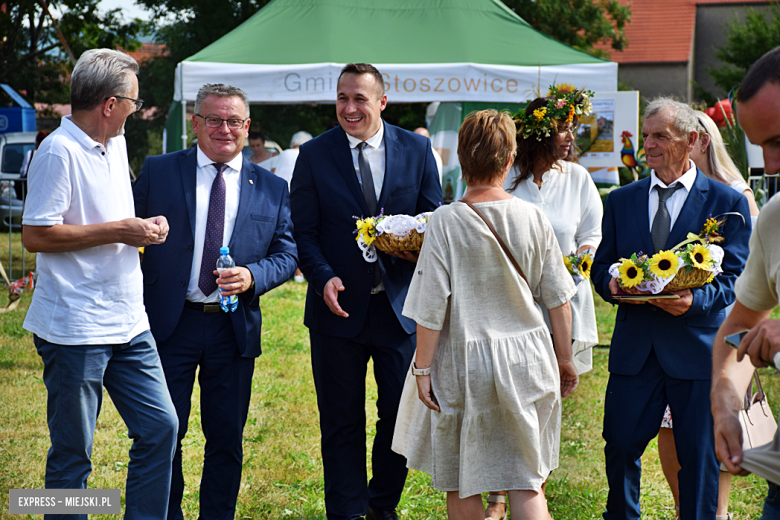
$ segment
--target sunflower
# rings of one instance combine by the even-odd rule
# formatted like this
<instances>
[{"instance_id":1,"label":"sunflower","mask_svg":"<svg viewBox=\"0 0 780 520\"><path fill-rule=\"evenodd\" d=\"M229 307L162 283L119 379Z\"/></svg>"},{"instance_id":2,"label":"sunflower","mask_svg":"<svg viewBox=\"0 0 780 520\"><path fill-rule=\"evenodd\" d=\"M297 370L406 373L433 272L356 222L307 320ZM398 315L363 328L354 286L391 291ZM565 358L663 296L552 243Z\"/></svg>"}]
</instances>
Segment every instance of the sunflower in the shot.
<instances>
[{"instance_id":1,"label":"sunflower","mask_svg":"<svg viewBox=\"0 0 780 520\"><path fill-rule=\"evenodd\" d=\"M715 276L715 273L711 273L707 280L706 279L705 284L711 283L713 280Z\"/></svg>"},{"instance_id":2,"label":"sunflower","mask_svg":"<svg viewBox=\"0 0 780 520\"><path fill-rule=\"evenodd\" d=\"M709 249L705 246L700 244L695 244L689 252L689 256L691 263L694 267L706 270L710 268L712 259Z\"/></svg>"},{"instance_id":3,"label":"sunflower","mask_svg":"<svg viewBox=\"0 0 780 520\"><path fill-rule=\"evenodd\" d=\"M568 94L576 92L579 89L572 84L566 83L562 83L557 85L557 93L562 94ZM548 96L554 93L550 90L548 93Z\"/></svg>"},{"instance_id":4,"label":"sunflower","mask_svg":"<svg viewBox=\"0 0 780 520\"><path fill-rule=\"evenodd\" d=\"M573 274L573 269L571 261L566 255L563 255L563 261L565 266L567 270L570 274Z\"/></svg>"},{"instance_id":5,"label":"sunflower","mask_svg":"<svg viewBox=\"0 0 780 520\"><path fill-rule=\"evenodd\" d=\"M582 276L586 279L590 279L590 272L593 260L590 254L586 253L581 258L579 269Z\"/></svg>"},{"instance_id":6,"label":"sunflower","mask_svg":"<svg viewBox=\"0 0 780 520\"><path fill-rule=\"evenodd\" d=\"M358 232L358 237L356 237L356 241L361 235L363 238L363 242L367 246L371 245L375 239L374 232L375 234L375 227L376 223L374 218L368 218L356 221L356 225Z\"/></svg>"},{"instance_id":7,"label":"sunflower","mask_svg":"<svg viewBox=\"0 0 780 520\"><path fill-rule=\"evenodd\" d=\"M677 273L679 262L677 256L671 251L660 251L651 257L649 267L650 271L659 278L667 278Z\"/></svg>"},{"instance_id":8,"label":"sunflower","mask_svg":"<svg viewBox=\"0 0 780 520\"><path fill-rule=\"evenodd\" d=\"M620 272L619 281L623 287L634 287L643 281L644 275L644 271L635 264L633 260L627 259L622 262L619 268L619 274Z\"/></svg>"}]
</instances>

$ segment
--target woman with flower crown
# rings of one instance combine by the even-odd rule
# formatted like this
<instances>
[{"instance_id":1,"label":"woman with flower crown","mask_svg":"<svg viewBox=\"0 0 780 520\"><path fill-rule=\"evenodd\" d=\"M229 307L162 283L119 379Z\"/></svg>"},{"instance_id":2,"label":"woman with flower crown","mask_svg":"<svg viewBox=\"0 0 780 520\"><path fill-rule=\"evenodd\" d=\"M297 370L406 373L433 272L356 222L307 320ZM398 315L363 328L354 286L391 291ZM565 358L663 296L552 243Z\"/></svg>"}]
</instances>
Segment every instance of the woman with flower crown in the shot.
<instances>
[{"instance_id":1,"label":"woman with flower crown","mask_svg":"<svg viewBox=\"0 0 780 520\"><path fill-rule=\"evenodd\" d=\"M597 189L588 171L576 163L577 151L575 141L578 119L592 111L588 92L580 91L564 93L552 86L548 97L536 98L515 116L517 127L517 157L504 185L507 192L538 207L552 224L559 246L564 255L575 253L588 255L584 260L591 261L601 240L601 225L603 206ZM570 302L572 315L572 332L574 361L580 375L592 369L592 348L598 341L594 302L589 282L578 283L577 292ZM507 511L503 491L489 494L485 517L496 520L505 519Z\"/></svg>"}]
</instances>

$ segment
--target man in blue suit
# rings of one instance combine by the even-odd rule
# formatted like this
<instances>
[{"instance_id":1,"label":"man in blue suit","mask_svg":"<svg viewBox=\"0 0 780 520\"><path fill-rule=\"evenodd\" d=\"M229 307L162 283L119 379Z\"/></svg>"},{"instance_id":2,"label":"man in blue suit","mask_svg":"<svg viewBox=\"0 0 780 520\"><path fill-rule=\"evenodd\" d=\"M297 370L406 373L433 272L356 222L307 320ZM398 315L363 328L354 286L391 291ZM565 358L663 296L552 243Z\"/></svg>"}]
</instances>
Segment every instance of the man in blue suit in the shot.
<instances>
[{"instance_id":1,"label":"man in blue suit","mask_svg":"<svg viewBox=\"0 0 780 520\"><path fill-rule=\"evenodd\" d=\"M250 124L246 93L232 86L206 84L199 91L192 120L198 147L147 159L134 189L136 215L163 214L172 227L165 245L146 248L142 265L144 280L144 302L179 422L178 441L174 458L168 518L182 520L181 502L184 489L181 445L187 430L192 390L197 367L201 396L201 421L206 441L200 496L200 519L233 519L242 471L242 434L247 417L255 358L261 354L261 314L258 297L289 279L296 269L297 253L293 239L287 182L244 159L241 154ZM216 262L221 246L228 246L237 267L217 273ZM239 295L236 312L223 313L218 302L221 295Z\"/></svg>"},{"instance_id":2,"label":"man in blue suit","mask_svg":"<svg viewBox=\"0 0 780 520\"><path fill-rule=\"evenodd\" d=\"M642 452L658 432L665 408L669 403L674 421L674 437L679 461L680 519L714 519L717 505L718 467L715 455L709 394L712 365L712 345L716 333L725 316L724 309L734 301L733 285L747 260L750 219L747 201L740 193L703 175L687 157L698 138L696 114L685 104L662 98L648 104L642 131L648 164L653 170L650 177L617 190L608 197L602 226L603 238L594 260L592 279L597 292L609 303L616 303L612 296L618 292L617 280L609 274L610 265L639 251L650 254L669 249L686 238L689 232L699 234L707 218L730 212L742 214L730 217L724 231L722 274L703 287L678 291L679 299L661 299L619 304L610 351L609 366L610 376L605 400L604 437L609 494L604 519L640 519L639 492Z\"/></svg>"},{"instance_id":3,"label":"man in blue suit","mask_svg":"<svg viewBox=\"0 0 780 520\"><path fill-rule=\"evenodd\" d=\"M403 385L415 348L415 322L400 315L415 266L417 253L403 252L393 256L380 252L377 263L366 262L355 240L355 217L383 214L415 214L436 209L443 198L429 139L384 123L380 117L387 104L382 75L369 64L348 64L342 71L337 84L337 115L340 125L301 147L291 183L291 201L296 240L300 254L300 267L309 282L304 321L310 332L313 372L320 414L327 517L332 520L362 518L389 520L397 519L396 510L407 474L405 458L391 451L393 431ZM365 435L365 381L368 359L372 358L378 389L378 420L372 454L373 477L367 486Z\"/></svg>"}]
</instances>

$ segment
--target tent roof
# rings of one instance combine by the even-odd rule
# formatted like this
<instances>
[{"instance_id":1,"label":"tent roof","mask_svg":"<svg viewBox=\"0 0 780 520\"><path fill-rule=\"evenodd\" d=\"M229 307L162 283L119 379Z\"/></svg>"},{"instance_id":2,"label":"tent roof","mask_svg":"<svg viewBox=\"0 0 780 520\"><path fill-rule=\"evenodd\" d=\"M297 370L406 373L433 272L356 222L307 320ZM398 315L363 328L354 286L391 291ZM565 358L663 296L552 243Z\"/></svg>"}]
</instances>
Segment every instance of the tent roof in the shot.
<instances>
[{"instance_id":1,"label":"tent roof","mask_svg":"<svg viewBox=\"0 0 780 520\"><path fill-rule=\"evenodd\" d=\"M240 26L185 61L194 62L280 65L360 62L392 64L474 63L515 66L548 66L607 62L554 40L535 30L498 0L274 0Z\"/></svg>"}]
</instances>

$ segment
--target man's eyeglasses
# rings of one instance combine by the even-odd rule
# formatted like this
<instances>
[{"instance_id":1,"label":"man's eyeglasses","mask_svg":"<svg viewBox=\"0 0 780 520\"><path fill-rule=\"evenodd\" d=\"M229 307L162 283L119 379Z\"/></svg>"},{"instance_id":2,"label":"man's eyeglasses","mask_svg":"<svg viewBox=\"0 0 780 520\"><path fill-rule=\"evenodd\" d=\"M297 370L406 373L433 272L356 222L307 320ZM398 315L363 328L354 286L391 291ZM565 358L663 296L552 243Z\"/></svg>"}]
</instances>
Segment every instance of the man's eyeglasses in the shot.
<instances>
[{"instance_id":1,"label":"man's eyeglasses","mask_svg":"<svg viewBox=\"0 0 780 520\"><path fill-rule=\"evenodd\" d=\"M140 110L143 105L144 101L141 99L135 99L123 96L116 95L114 96L110 96L119 99L123 99L128 100L134 103L135 105L135 110L136 112ZM108 98L105 99L110 99L110 97Z\"/></svg>"},{"instance_id":2,"label":"man's eyeglasses","mask_svg":"<svg viewBox=\"0 0 780 520\"><path fill-rule=\"evenodd\" d=\"M227 123L228 127L235 130L242 128L247 119L223 119L216 117L206 117L199 114L194 114L198 117L204 119L206 126L212 128L219 128L224 124L222 123Z\"/></svg>"}]
</instances>

